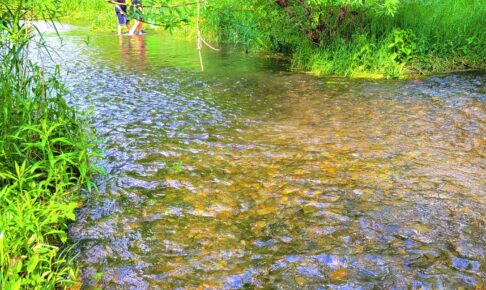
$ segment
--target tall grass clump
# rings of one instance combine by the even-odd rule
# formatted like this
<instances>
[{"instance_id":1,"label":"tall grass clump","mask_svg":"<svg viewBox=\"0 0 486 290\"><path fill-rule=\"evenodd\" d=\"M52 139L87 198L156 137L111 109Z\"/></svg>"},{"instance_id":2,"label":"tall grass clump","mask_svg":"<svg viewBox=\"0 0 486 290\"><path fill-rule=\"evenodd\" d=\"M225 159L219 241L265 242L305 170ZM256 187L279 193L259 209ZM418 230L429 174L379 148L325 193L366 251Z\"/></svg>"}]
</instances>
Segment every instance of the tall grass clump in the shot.
<instances>
[{"instance_id":1,"label":"tall grass clump","mask_svg":"<svg viewBox=\"0 0 486 290\"><path fill-rule=\"evenodd\" d=\"M48 0L39 2L35 1L12 0L0 2L0 289L51 289L66 288L75 283L77 271L68 252L63 244L67 241L66 231L68 222L75 219L74 211L78 204L76 192L87 185L91 185L90 176L94 167L89 163L91 146L74 109L68 106L63 97L67 92L59 80L59 68L50 73L45 72L42 64L33 59L34 44L39 42L35 27L29 24L30 18L47 21L54 15L53 3ZM48 53L47 48L41 48L43 53Z\"/></svg>"},{"instance_id":2,"label":"tall grass clump","mask_svg":"<svg viewBox=\"0 0 486 290\"><path fill-rule=\"evenodd\" d=\"M486 60L486 19L486 2L478 0L445 0L423 1L416 0L404 2L394 21L394 25L413 32L417 39L415 43L418 49L417 53L417 67L433 71L445 71L457 69L466 69L485 68Z\"/></svg>"}]
</instances>

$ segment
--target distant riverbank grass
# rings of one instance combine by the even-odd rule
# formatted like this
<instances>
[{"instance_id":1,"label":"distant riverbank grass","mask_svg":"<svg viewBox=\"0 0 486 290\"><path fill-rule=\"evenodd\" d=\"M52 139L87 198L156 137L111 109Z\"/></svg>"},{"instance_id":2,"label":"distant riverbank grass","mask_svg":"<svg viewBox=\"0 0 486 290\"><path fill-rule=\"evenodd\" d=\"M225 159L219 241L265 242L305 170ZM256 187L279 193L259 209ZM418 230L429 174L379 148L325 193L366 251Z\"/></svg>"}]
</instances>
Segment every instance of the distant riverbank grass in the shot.
<instances>
[{"instance_id":1,"label":"distant riverbank grass","mask_svg":"<svg viewBox=\"0 0 486 290\"><path fill-rule=\"evenodd\" d=\"M110 4L106 1L102 0L86 0L82 1L60 0L57 7L60 20L71 24L80 23L87 25L94 30L116 30L117 20L114 10L114 5Z\"/></svg>"},{"instance_id":2,"label":"distant riverbank grass","mask_svg":"<svg viewBox=\"0 0 486 290\"><path fill-rule=\"evenodd\" d=\"M74 211L78 206L79 199L75 194L83 187L91 185L90 176L94 168L89 162L91 146L82 124L74 111L63 98L67 93L60 81L59 70L51 74L44 71L42 63L38 64L31 58L40 52L46 54L48 48L33 48L38 42L33 40L35 30L22 20L28 18L39 9L37 17L41 18L49 12L47 5L50 1L42 1L41 7L28 6L26 1L11 1L0 3L0 200L0 289L57 289L67 287L75 283L77 272L70 255L63 245L67 240L67 223L75 218Z\"/></svg>"}]
</instances>

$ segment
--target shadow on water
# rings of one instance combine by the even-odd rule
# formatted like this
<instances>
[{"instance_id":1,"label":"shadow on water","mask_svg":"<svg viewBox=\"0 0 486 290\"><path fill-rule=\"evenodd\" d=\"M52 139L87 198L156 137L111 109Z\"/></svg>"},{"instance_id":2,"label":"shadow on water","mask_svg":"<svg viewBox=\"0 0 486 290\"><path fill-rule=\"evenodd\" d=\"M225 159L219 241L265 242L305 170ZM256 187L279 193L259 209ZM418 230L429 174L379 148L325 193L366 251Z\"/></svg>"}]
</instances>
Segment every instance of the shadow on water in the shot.
<instances>
[{"instance_id":1,"label":"shadow on water","mask_svg":"<svg viewBox=\"0 0 486 290\"><path fill-rule=\"evenodd\" d=\"M69 234L79 245L79 262L85 286L108 289L199 288L323 288L339 289L484 287L486 260L485 174L486 75L479 73L436 76L423 80L399 81L371 81L313 77L286 71L285 61L263 56L247 55L228 49L222 53L205 52L206 73L199 72L195 43L159 34L128 38L103 34L90 36L89 46L82 46L84 37L70 32L61 51L65 68L72 71L65 78L76 97L72 102L82 110L89 111L106 157L102 164L111 174L99 180L100 192L90 195Z\"/></svg>"}]
</instances>

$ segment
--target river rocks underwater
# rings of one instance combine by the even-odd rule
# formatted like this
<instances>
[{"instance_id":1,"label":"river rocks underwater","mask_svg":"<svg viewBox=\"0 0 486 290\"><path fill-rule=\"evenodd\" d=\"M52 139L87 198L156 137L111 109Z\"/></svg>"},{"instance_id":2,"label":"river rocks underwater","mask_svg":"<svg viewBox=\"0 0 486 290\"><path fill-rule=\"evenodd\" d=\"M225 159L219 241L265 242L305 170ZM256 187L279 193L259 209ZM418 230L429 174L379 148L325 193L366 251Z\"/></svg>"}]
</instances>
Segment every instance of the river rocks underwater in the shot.
<instances>
[{"instance_id":1,"label":"river rocks underwater","mask_svg":"<svg viewBox=\"0 0 486 290\"><path fill-rule=\"evenodd\" d=\"M106 34L85 36L77 31L65 34L58 60L67 72L65 79L73 93L72 104L87 113L96 132L105 158L99 162L109 173L97 180L99 192L90 193L69 233L75 244L85 289L239 289L244 288L307 289L355 289L388 288L436 289L484 287L486 280L486 173L485 169L486 105L486 73L459 73L434 76L423 79L386 81L321 78L289 71L285 60L265 55L247 55L229 48L220 53L205 51L206 73L199 72L195 43L162 34L120 38Z\"/></svg>"}]
</instances>

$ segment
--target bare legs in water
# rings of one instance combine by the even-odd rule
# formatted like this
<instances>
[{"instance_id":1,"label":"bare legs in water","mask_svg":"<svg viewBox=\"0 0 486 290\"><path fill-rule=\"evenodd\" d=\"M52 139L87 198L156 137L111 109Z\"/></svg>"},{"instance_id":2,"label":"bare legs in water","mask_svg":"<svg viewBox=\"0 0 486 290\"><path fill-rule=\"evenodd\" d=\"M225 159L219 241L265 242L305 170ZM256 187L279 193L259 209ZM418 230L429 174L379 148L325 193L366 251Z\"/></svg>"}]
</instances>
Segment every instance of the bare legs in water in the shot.
<instances>
[{"instance_id":1,"label":"bare legs in water","mask_svg":"<svg viewBox=\"0 0 486 290\"><path fill-rule=\"evenodd\" d=\"M136 29L138 35L142 35L142 30L143 22L139 20L135 19L135 23L132 27L129 33L129 35L134 35Z\"/></svg>"}]
</instances>

